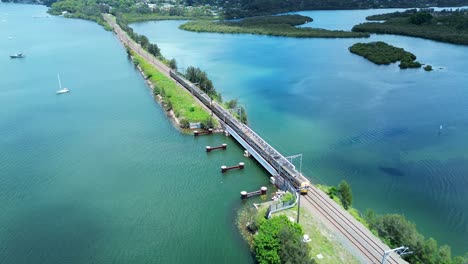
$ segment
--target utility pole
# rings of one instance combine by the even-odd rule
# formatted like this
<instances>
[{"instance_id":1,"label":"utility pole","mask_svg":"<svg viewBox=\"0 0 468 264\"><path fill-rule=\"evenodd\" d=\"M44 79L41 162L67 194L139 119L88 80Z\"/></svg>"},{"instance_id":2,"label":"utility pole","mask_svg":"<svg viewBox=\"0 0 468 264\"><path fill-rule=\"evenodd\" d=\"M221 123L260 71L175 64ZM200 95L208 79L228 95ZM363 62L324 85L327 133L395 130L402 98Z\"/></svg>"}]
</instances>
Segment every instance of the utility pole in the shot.
<instances>
[{"instance_id":1,"label":"utility pole","mask_svg":"<svg viewBox=\"0 0 468 264\"><path fill-rule=\"evenodd\" d=\"M302 154L298 154L296 155L289 156L284 158L292 160L291 161L291 163L293 163L293 159L298 158L300 158L300 161L299 174L303 173L302 172Z\"/></svg>"},{"instance_id":2,"label":"utility pole","mask_svg":"<svg viewBox=\"0 0 468 264\"><path fill-rule=\"evenodd\" d=\"M297 191L298 195L298 205L297 218L297 222L299 225L300 213L300 205L301 189L297 189L298 193Z\"/></svg>"},{"instance_id":3,"label":"utility pole","mask_svg":"<svg viewBox=\"0 0 468 264\"><path fill-rule=\"evenodd\" d=\"M384 253L381 264L385 264L386 259L389 254L393 252L395 252L401 256L413 253L412 251L410 252L408 252L409 248L404 246L399 247L394 249L392 249L385 251L384 252Z\"/></svg>"}]
</instances>

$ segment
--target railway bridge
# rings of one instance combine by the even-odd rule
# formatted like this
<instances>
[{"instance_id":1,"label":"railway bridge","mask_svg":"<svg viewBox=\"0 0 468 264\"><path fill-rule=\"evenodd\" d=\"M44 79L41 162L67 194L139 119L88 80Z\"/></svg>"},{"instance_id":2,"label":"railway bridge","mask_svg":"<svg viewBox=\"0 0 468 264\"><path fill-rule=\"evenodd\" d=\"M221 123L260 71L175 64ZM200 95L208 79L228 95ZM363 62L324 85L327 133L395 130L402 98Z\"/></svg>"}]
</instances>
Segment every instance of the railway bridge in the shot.
<instances>
[{"instance_id":1,"label":"railway bridge","mask_svg":"<svg viewBox=\"0 0 468 264\"><path fill-rule=\"evenodd\" d=\"M308 187L305 192L303 206L322 222L328 228L334 232L343 245L347 248L363 263L382 263L383 256L390 248L367 229L364 225L359 222L347 211L333 201L322 191L310 183L307 177L298 172L293 164L249 127L241 122L201 90L178 73L173 71L142 48L139 44L134 41L117 25L114 17L108 14L102 15L109 24L120 41L146 60L168 77L175 80L191 94L207 109L211 110L221 122L227 132L237 141L274 177L288 180L295 188ZM386 259L386 263L408 263L395 253L389 253Z\"/></svg>"}]
</instances>

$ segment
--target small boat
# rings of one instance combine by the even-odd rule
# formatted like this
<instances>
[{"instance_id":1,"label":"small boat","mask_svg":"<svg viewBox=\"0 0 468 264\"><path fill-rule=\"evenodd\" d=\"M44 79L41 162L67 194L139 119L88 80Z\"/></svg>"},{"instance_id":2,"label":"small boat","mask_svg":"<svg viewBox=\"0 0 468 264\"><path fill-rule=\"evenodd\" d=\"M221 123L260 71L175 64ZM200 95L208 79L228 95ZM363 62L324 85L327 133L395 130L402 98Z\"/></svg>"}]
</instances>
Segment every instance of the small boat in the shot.
<instances>
[{"instance_id":1,"label":"small boat","mask_svg":"<svg viewBox=\"0 0 468 264\"><path fill-rule=\"evenodd\" d=\"M9 56L11 57L9 58L13 58L11 59L16 58L24 58L25 56L25 55L21 53L17 53Z\"/></svg>"},{"instance_id":2,"label":"small boat","mask_svg":"<svg viewBox=\"0 0 468 264\"><path fill-rule=\"evenodd\" d=\"M59 75L57 75L59 84L59 87L60 89L56 91L56 94L61 94L70 92L69 91L69 89L67 88L62 88L62 87Z\"/></svg>"}]
</instances>

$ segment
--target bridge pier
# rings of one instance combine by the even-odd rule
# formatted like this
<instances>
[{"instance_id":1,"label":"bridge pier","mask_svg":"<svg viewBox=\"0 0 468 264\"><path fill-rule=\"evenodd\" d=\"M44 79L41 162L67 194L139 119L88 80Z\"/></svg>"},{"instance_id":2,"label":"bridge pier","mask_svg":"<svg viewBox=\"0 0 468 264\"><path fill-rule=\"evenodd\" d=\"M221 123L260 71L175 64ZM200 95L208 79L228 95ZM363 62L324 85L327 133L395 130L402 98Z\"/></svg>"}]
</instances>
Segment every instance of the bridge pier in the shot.
<instances>
[{"instance_id":1,"label":"bridge pier","mask_svg":"<svg viewBox=\"0 0 468 264\"><path fill-rule=\"evenodd\" d=\"M261 195L265 195L267 192L267 187L262 186L259 190L251 192L242 191L241 194L241 199L246 199L254 196Z\"/></svg>"},{"instance_id":2,"label":"bridge pier","mask_svg":"<svg viewBox=\"0 0 468 264\"><path fill-rule=\"evenodd\" d=\"M238 165L229 167L223 165L222 167L221 165L221 172L224 173L230 170L235 169L243 169L245 165L243 162L240 162Z\"/></svg>"},{"instance_id":3,"label":"bridge pier","mask_svg":"<svg viewBox=\"0 0 468 264\"><path fill-rule=\"evenodd\" d=\"M211 128L206 131L201 131L195 130L194 132L194 136L205 135L213 134L213 129Z\"/></svg>"},{"instance_id":4,"label":"bridge pier","mask_svg":"<svg viewBox=\"0 0 468 264\"><path fill-rule=\"evenodd\" d=\"M206 147L206 152L211 152L212 150L223 149L221 150L226 150L227 146L227 144L223 144L220 146L215 147L207 146Z\"/></svg>"}]
</instances>

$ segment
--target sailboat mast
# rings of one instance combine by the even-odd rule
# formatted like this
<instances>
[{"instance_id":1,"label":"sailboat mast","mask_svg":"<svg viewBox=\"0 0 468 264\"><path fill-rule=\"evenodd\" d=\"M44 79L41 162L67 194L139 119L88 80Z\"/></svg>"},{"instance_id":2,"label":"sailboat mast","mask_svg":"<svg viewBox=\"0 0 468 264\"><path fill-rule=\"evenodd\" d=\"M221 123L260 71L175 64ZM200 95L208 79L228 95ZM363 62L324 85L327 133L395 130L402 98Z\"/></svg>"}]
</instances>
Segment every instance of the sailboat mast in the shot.
<instances>
[{"instance_id":1,"label":"sailboat mast","mask_svg":"<svg viewBox=\"0 0 468 264\"><path fill-rule=\"evenodd\" d=\"M57 76L59 84L60 89L62 89L60 78L58 73Z\"/></svg>"}]
</instances>

